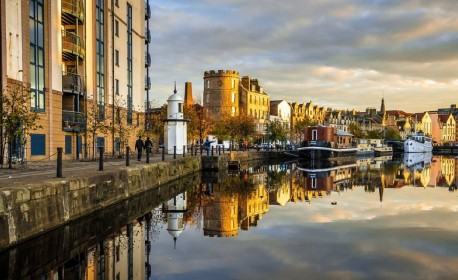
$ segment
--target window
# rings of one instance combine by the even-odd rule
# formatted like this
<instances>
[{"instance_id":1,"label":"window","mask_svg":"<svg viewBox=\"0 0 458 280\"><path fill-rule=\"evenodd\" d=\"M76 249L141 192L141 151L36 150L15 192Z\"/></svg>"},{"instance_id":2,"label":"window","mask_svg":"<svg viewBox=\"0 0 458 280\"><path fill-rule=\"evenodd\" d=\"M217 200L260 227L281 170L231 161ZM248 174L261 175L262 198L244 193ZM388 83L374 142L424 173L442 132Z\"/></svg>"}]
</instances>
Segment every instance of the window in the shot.
<instances>
[{"instance_id":1,"label":"window","mask_svg":"<svg viewBox=\"0 0 458 280\"><path fill-rule=\"evenodd\" d=\"M30 0L29 5L29 17L30 47L30 73L31 105L31 109L39 111L45 111L45 87L44 83L45 79L44 36L44 15L43 0Z\"/></svg>"},{"instance_id":2,"label":"window","mask_svg":"<svg viewBox=\"0 0 458 280\"><path fill-rule=\"evenodd\" d=\"M115 79L115 94L118 95L119 95L119 80L117 79Z\"/></svg>"},{"instance_id":3,"label":"window","mask_svg":"<svg viewBox=\"0 0 458 280\"><path fill-rule=\"evenodd\" d=\"M181 113L183 112L183 103L178 103L178 112Z\"/></svg>"},{"instance_id":4,"label":"window","mask_svg":"<svg viewBox=\"0 0 458 280\"><path fill-rule=\"evenodd\" d=\"M207 88L210 88L210 82L211 81L207 80Z\"/></svg>"},{"instance_id":5,"label":"window","mask_svg":"<svg viewBox=\"0 0 458 280\"><path fill-rule=\"evenodd\" d=\"M232 88L235 88L235 80L232 80Z\"/></svg>"},{"instance_id":6,"label":"window","mask_svg":"<svg viewBox=\"0 0 458 280\"><path fill-rule=\"evenodd\" d=\"M72 152L72 136L70 135L65 135L65 154L71 154Z\"/></svg>"},{"instance_id":7,"label":"window","mask_svg":"<svg viewBox=\"0 0 458 280\"><path fill-rule=\"evenodd\" d=\"M235 103L236 99L236 94L234 91L232 94L231 101L232 99L232 103Z\"/></svg>"},{"instance_id":8,"label":"window","mask_svg":"<svg viewBox=\"0 0 458 280\"><path fill-rule=\"evenodd\" d=\"M316 189L316 179L317 178L313 177L311 179L311 188Z\"/></svg>"},{"instance_id":9,"label":"window","mask_svg":"<svg viewBox=\"0 0 458 280\"><path fill-rule=\"evenodd\" d=\"M115 4L118 8L119 6L119 4L118 0L115 0Z\"/></svg>"},{"instance_id":10,"label":"window","mask_svg":"<svg viewBox=\"0 0 458 280\"><path fill-rule=\"evenodd\" d=\"M117 50L115 50L115 65L118 66L119 66L119 51Z\"/></svg>"},{"instance_id":11,"label":"window","mask_svg":"<svg viewBox=\"0 0 458 280\"><path fill-rule=\"evenodd\" d=\"M37 155L44 155L46 154L45 149L46 151L46 142L45 144L46 135L44 134L31 134L31 154L32 156Z\"/></svg>"},{"instance_id":12,"label":"window","mask_svg":"<svg viewBox=\"0 0 458 280\"><path fill-rule=\"evenodd\" d=\"M119 24L118 20L115 20L115 34L118 38L119 36Z\"/></svg>"},{"instance_id":13,"label":"window","mask_svg":"<svg viewBox=\"0 0 458 280\"><path fill-rule=\"evenodd\" d=\"M232 107L231 110L231 115L234 116L235 116L236 112L236 107Z\"/></svg>"},{"instance_id":14,"label":"window","mask_svg":"<svg viewBox=\"0 0 458 280\"><path fill-rule=\"evenodd\" d=\"M133 117L133 61L132 34L133 30L132 29L132 22L133 18L132 11L132 7L128 2L127 7L127 124L132 125Z\"/></svg>"},{"instance_id":15,"label":"window","mask_svg":"<svg viewBox=\"0 0 458 280\"><path fill-rule=\"evenodd\" d=\"M104 43L104 0L97 0L96 3L96 62L96 89L98 110L97 114L99 120L105 120L105 88L104 84L105 80L105 70Z\"/></svg>"},{"instance_id":16,"label":"window","mask_svg":"<svg viewBox=\"0 0 458 280\"><path fill-rule=\"evenodd\" d=\"M315 140L317 140L317 130L312 130L312 138L313 142Z\"/></svg>"},{"instance_id":17,"label":"window","mask_svg":"<svg viewBox=\"0 0 458 280\"><path fill-rule=\"evenodd\" d=\"M210 94L206 94L206 102L208 103L210 99Z\"/></svg>"}]
</instances>

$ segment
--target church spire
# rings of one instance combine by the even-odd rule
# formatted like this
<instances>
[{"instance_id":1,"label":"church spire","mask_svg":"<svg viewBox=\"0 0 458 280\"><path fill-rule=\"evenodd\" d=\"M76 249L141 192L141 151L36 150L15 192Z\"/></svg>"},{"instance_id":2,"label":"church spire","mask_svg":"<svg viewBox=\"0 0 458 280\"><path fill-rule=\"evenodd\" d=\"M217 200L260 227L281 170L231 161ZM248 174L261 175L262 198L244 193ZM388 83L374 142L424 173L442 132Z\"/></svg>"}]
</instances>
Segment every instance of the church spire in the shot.
<instances>
[{"instance_id":1,"label":"church spire","mask_svg":"<svg viewBox=\"0 0 458 280\"><path fill-rule=\"evenodd\" d=\"M386 112L385 107L384 99L383 97L381 103L381 107L380 111L382 115L385 115Z\"/></svg>"}]
</instances>

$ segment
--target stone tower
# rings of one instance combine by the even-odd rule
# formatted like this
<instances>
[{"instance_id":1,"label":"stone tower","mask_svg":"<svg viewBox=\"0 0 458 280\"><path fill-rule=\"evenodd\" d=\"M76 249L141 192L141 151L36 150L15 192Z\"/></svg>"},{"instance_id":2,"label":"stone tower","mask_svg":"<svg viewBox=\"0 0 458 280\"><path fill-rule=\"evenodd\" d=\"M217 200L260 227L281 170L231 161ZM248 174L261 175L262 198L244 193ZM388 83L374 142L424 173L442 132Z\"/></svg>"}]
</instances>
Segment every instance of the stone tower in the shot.
<instances>
[{"instance_id":1,"label":"stone tower","mask_svg":"<svg viewBox=\"0 0 458 280\"><path fill-rule=\"evenodd\" d=\"M168 105L167 110L167 119L164 120L165 123L164 128L164 139L165 149L168 154L174 154L174 147L176 147L176 153L181 154L186 151L187 137L187 122L190 120L184 119L183 106L183 99L177 93L175 84L174 94L169 97L167 101Z\"/></svg>"},{"instance_id":2,"label":"stone tower","mask_svg":"<svg viewBox=\"0 0 458 280\"><path fill-rule=\"evenodd\" d=\"M185 85L185 106L189 106L193 104L192 86L192 83L190 82L186 82Z\"/></svg>"},{"instance_id":3,"label":"stone tower","mask_svg":"<svg viewBox=\"0 0 458 280\"><path fill-rule=\"evenodd\" d=\"M385 106L384 99L383 97L381 103L381 107L380 111L382 115L385 115L386 111Z\"/></svg>"},{"instance_id":4,"label":"stone tower","mask_svg":"<svg viewBox=\"0 0 458 280\"><path fill-rule=\"evenodd\" d=\"M219 116L223 113L227 113L234 116L239 114L239 72L231 70L212 70L204 72L204 79L203 104L215 117Z\"/></svg>"}]
</instances>

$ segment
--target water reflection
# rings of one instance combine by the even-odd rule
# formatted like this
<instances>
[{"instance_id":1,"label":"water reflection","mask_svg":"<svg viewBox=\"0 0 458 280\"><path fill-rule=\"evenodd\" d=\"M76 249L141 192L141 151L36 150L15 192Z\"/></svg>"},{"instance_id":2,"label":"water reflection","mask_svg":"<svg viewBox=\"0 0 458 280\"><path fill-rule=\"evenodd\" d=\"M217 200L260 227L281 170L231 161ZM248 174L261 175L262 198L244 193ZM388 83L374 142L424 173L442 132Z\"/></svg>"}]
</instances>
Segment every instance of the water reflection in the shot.
<instances>
[{"instance_id":1,"label":"water reflection","mask_svg":"<svg viewBox=\"0 0 458 280\"><path fill-rule=\"evenodd\" d=\"M323 260L331 258L336 252L324 240L335 240L330 236L321 240L313 239L314 234L308 234L306 239L298 238L305 229L315 232L319 236L329 234L312 227L313 223L337 221L346 215L353 217L368 215L373 219L375 210L364 208L371 201L383 204L394 200L393 192L408 190L409 195L419 200L434 196L437 192L425 193L425 189L437 189L448 188L456 198L458 164L454 158L434 157L427 155L406 155L400 158L369 158L343 162L339 161L313 164L298 162L245 168L234 174L202 174L202 178L184 178L179 182L158 189L87 218L0 254L0 279L150 279L154 277L185 279L196 277L212 280L218 271L229 273L221 278L236 278L229 268L241 267L245 263L264 268L256 274L245 274L239 278L263 275L268 278L274 278L275 266L276 254L282 251L282 256L291 255L298 259L305 257L297 251L297 243L315 253L316 260L306 258L309 269ZM290 261L281 263L281 270L290 270L291 276L304 269ZM366 268L349 266L349 276L367 273ZM321 210L309 214L305 220L302 206ZM254 257L255 252L263 255L266 265L260 265ZM210 260L216 256L227 261L217 265ZM326 275L343 276L337 272L333 274L315 272L314 277ZM319 244L330 251L317 251L313 248ZM335 264L329 267L330 271L344 269ZM352 205L345 214L340 205ZM360 227L360 236L367 230L355 222L354 226ZM325 213L322 202L332 209ZM458 263L456 251L451 263ZM275 242L283 244L283 248L275 247ZM260 252L269 247L273 252ZM441 217L449 216L448 212L442 212ZM250 246L242 241L251 240ZM405 225L414 220L404 220ZM417 197L414 192L424 194Z\"/></svg>"}]
</instances>

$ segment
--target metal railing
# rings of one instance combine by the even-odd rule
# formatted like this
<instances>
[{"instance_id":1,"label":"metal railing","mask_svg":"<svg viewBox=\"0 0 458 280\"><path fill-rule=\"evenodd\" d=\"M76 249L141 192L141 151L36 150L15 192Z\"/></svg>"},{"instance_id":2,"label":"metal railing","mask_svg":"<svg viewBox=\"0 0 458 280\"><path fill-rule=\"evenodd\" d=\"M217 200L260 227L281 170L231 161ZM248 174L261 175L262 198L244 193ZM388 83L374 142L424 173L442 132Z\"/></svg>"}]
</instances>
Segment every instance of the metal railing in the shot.
<instances>
[{"instance_id":1,"label":"metal railing","mask_svg":"<svg viewBox=\"0 0 458 280\"><path fill-rule=\"evenodd\" d=\"M80 37L73 33L72 32L62 31L62 45L63 51L72 52L70 53L75 54L81 57L85 57L85 50L84 45L85 47L84 41Z\"/></svg>"},{"instance_id":2,"label":"metal railing","mask_svg":"<svg viewBox=\"0 0 458 280\"><path fill-rule=\"evenodd\" d=\"M62 0L61 6L62 8L62 12L72 15L77 18L81 21L84 21L84 4L82 0Z\"/></svg>"},{"instance_id":3,"label":"metal railing","mask_svg":"<svg viewBox=\"0 0 458 280\"><path fill-rule=\"evenodd\" d=\"M86 118L84 114L85 113L73 111L67 111L63 110L62 113L62 126L64 131L70 131L74 132L85 131L86 129Z\"/></svg>"},{"instance_id":4,"label":"metal railing","mask_svg":"<svg viewBox=\"0 0 458 280\"><path fill-rule=\"evenodd\" d=\"M145 54L145 67L149 67L151 64L151 57L149 53L147 51Z\"/></svg>"},{"instance_id":5,"label":"metal railing","mask_svg":"<svg viewBox=\"0 0 458 280\"><path fill-rule=\"evenodd\" d=\"M151 33L149 29L150 28L145 28L145 44L146 44L150 43L151 39Z\"/></svg>"},{"instance_id":6,"label":"metal railing","mask_svg":"<svg viewBox=\"0 0 458 280\"><path fill-rule=\"evenodd\" d=\"M150 77L145 77L145 90L150 90L151 86L151 81Z\"/></svg>"},{"instance_id":7,"label":"metal railing","mask_svg":"<svg viewBox=\"0 0 458 280\"><path fill-rule=\"evenodd\" d=\"M83 94L85 90L84 82L83 78L79 75L72 73L66 72L62 72L62 88L63 92L69 92L79 94Z\"/></svg>"},{"instance_id":8,"label":"metal railing","mask_svg":"<svg viewBox=\"0 0 458 280\"><path fill-rule=\"evenodd\" d=\"M151 10L150 5L146 0L145 2L145 20L146 20L150 19L151 15Z\"/></svg>"}]
</instances>

